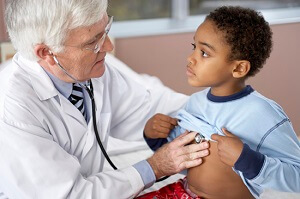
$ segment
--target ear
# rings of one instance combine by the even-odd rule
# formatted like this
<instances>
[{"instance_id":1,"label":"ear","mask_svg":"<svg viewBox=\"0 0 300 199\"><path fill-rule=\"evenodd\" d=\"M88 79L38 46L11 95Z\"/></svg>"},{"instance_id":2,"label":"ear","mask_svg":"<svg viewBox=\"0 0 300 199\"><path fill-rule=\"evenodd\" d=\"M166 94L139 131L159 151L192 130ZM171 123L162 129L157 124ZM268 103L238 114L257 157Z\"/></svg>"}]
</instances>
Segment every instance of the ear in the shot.
<instances>
[{"instance_id":1,"label":"ear","mask_svg":"<svg viewBox=\"0 0 300 199\"><path fill-rule=\"evenodd\" d=\"M248 73L251 67L251 65L249 61L245 60L238 60L240 61L236 61L236 63L232 71L232 74L234 78L240 78L245 77Z\"/></svg>"},{"instance_id":2,"label":"ear","mask_svg":"<svg viewBox=\"0 0 300 199\"><path fill-rule=\"evenodd\" d=\"M53 55L49 48L49 47L44 44L37 44L34 48L35 55L40 59L38 60L42 60L46 62L51 65L54 65L55 63L54 58L53 60Z\"/></svg>"}]
</instances>

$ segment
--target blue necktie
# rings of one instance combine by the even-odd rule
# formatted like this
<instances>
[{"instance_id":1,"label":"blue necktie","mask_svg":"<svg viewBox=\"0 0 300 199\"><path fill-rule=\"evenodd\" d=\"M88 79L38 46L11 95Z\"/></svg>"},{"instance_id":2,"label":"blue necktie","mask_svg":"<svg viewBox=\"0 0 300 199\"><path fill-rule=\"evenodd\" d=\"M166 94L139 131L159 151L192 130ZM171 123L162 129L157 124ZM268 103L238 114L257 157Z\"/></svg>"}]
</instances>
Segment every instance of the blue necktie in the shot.
<instances>
[{"instance_id":1,"label":"blue necktie","mask_svg":"<svg viewBox=\"0 0 300 199\"><path fill-rule=\"evenodd\" d=\"M82 113L85 119L86 119L86 113L84 105L84 99L83 90L81 86L77 83L73 83L73 89L71 94L69 98L70 102Z\"/></svg>"}]
</instances>

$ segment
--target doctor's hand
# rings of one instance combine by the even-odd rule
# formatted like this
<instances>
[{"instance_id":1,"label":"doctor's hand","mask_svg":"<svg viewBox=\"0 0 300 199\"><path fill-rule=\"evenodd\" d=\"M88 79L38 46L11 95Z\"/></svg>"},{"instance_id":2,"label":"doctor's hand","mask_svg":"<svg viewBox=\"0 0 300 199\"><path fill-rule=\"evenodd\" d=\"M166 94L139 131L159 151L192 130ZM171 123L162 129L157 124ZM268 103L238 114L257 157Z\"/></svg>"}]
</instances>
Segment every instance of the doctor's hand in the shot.
<instances>
[{"instance_id":1,"label":"doctor's hand","mask_svg":"<svg viewBox=\"0 0 300 199\"><path fill-rule=\"evenodd\" d=\"M183 170L200 165L202 162L202 157L209 155L209 149L208 151L209 146L208 142L204 142L200 144L189 144L194 140L196 133L194 132L189 133L186 131L185 133L179 136L171 142L164 145L155 152L152 157L147 160L151 166L154 172L157 180L162 177L172 175L178 173Z\"/></svg>"},{"instance_id":2,"label":"doctor's hand","mask_svg":"<svg viewBox=\"0 0 300 199\"><path fill-rule=\"evenodd\" d=\"M225 135L226 136L222 136L217 134L214 134L210 137L214 140L217 141L218 154L222 162L232 167L233 167L236 162L238 159L243 149L243 142L236 136L228 131L224 128L222 128L222 130Z\"/></svg>"},{"instance_id":3,"label":"doctor's hand","mask_svg":"<svg viewBox=\"0 0 300 199\"><path fill-rule=\"evenodd\" d=\"M144 133L147 138L153 138L151 139L160 138L167 138L170 132L177 124L177 119L173 118L163 114L158 113L148 120L146 124L144 129Z\"/></svg>"}]
</instances>

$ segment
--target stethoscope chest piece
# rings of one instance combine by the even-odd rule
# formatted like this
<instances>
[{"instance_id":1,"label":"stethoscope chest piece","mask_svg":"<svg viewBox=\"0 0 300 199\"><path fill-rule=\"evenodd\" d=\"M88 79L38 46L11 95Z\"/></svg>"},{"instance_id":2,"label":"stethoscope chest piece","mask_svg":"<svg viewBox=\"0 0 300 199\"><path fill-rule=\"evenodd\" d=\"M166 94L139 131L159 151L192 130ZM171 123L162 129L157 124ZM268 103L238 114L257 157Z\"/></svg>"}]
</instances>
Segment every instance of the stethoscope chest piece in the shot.
<instances>
[{"instance_id":1,"label":"stethoscope chest piece","mask_svg":"<svg viewBox=\"0 0 300 199\"><path fill-rule=\"evenodd\" d=\"M205 138L202 134L198 133L196 134L194 139L197 144L203 143L202 142L206 139Z\"/></svg>"}]
</instances>

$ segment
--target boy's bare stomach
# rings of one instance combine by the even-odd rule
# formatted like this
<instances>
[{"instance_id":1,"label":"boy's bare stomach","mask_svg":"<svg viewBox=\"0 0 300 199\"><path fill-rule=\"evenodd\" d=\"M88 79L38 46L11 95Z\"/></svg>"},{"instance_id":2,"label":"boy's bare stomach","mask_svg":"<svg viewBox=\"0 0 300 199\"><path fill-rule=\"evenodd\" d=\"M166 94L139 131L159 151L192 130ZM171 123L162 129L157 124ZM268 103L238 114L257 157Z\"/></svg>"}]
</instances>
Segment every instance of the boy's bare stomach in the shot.
<instances>
[{"instance_id":1,"label":"boy's bare stomach","mask_svg":"<svg viewBox=\"0 0 300 199\"><path fill-rule=\"evenodd\" d=\"M194 193L203 198L208 199L252 199L254 198L249 191L242 181L240 177L233 171L231 167L225 164L220 160L218 155L217 144L214 142L210 142L210 155L204 158L203 159L203 163L199 166L188 170L187 180L188 182L188 188Z\"/></svg>"}]
</instances>

